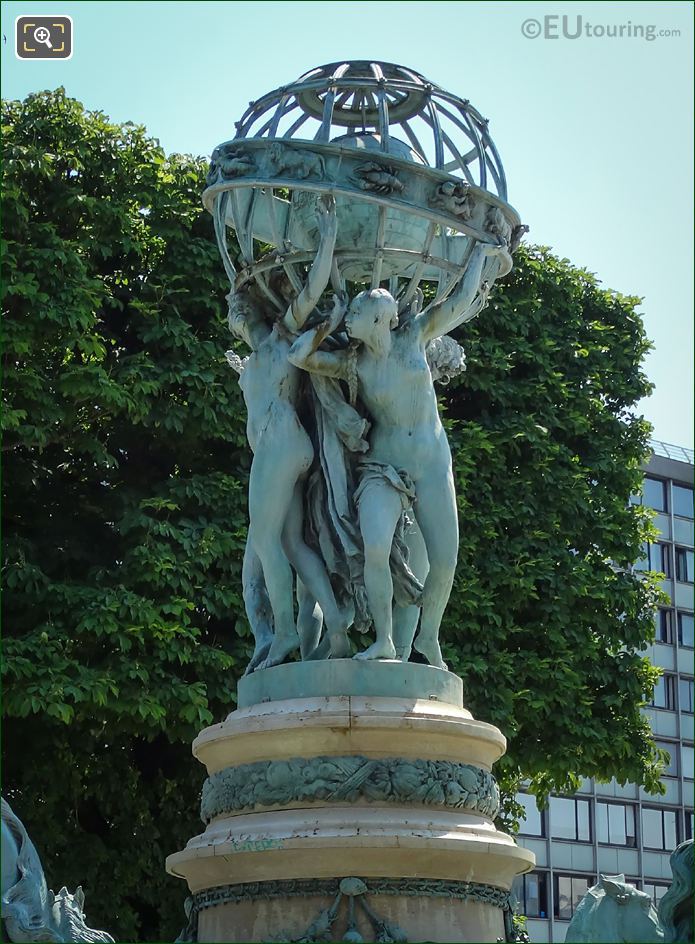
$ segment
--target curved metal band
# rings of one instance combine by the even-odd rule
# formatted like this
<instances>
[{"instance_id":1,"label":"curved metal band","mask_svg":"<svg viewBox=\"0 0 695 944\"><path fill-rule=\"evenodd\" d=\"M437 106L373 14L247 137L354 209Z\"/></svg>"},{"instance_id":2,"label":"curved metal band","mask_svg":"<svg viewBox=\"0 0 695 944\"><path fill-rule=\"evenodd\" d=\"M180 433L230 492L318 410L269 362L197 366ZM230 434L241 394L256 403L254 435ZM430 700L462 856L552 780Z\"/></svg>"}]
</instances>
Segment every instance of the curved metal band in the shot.
<instances>
[{"instance_id":1,"label":"curved metal band","mask_svg":"<svg viewBox=\"0 0 695 944\"><path fill-rule=\"evenodd\" d=\"M316 254L308 251L298 251L280 253L276 256L266 257L251 265L247 266L239 272L234 284L237 291L259 274L291 264L311 264ZM426 266L436 266L452 273L457 276L461 273L461 265L444 258L410 250L390 249L383 249L379 251L382 259L396 259L411 258L412 262L406 269L417 266L421 263ZM356 250L335 250L334 257L339 264L354 260L359 261L364 259L366 254L362 251Z\"/></svg>"}]
</instances>

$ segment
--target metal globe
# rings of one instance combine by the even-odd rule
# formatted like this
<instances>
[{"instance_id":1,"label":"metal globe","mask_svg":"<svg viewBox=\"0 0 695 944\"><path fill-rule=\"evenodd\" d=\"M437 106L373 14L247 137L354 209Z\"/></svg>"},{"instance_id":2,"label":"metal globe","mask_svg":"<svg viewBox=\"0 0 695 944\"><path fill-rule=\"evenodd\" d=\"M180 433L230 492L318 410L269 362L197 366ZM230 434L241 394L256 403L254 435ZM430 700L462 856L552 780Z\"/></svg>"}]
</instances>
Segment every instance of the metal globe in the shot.
<instances>
[{"instance_id":1,"label":"metal globe","mask_svg":"<svg viewBox=\"0 0 695 944\"><path fill-rule=\"evenodd\" d=\"M507 202L504 172L485 120L467 101L450 94L412 70L390 63L355 61L322 66L253 102L236 125L236 137L217 146L212 156L203 202L213 215L216 234L228 275L236 290L254 280L271 304L281 309L285 303L273 289L274 276L281 270L293 286L300 287L319 244L314 208L321 193L334 194L339 225L332 282L335 290L344 290L348 282L375 287L384 283L404 308L422 280L433 281L441 298L460 280L475 241L515 244L522 229L517 212ZM240 252L230 251L228 230L235 232Z\"/></svg>"}]
</instances>

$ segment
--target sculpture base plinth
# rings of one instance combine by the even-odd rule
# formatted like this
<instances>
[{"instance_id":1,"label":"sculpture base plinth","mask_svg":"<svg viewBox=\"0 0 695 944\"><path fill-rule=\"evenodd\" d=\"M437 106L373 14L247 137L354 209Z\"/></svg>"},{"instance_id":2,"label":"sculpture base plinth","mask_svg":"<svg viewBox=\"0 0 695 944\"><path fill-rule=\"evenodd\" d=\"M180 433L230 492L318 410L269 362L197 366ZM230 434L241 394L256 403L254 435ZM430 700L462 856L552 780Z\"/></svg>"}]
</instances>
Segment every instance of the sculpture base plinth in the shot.
<instances>
[{"instance_id":1,"label":"sculpture base plinth","mask_svg":"<svg viewBox=\"0 0 695 944\"><path fill-rule=\"evenodd\" d=\"M200 810L208 828L167 860L168 872L186 879L193 896L193 921L200 941L343 940L352 927L362 940L494 941L505 936L504 918L512 878L533 868L533 856L493 826L499 795L490 767L504 753L505 739L495 727L475 720L462 705L461 682L453 674L426 666L375 662L364 667L345 659L330 663L292 664L258 672L240 684L240 707L223 722L204 730L194 743L194 753L209 769ZM249 704L248 693L267 700ZM325 695L328 682L338 694Z\"/></svg>"},{"instance_id":2,"label":"sculpture base plinth","mask_svg":"<svg viewBox=\"0 0 695 944\"><path fill-rule=\"evenodd\" d=\"M365 881L368 893L358 896L342 896L335 911L333 926L327 927L330 917L324 917L340 894L339 882L306 882L270 883L267 889L250 886L216 889L208 900L198 896L198 941L240 941L301 940L311 930L327 929L314 938L318 941L343 941L348 928L356 928L363 941L394 940L451 942L472 941L496 941L505 937L504 918L499 902L484 900L485 888L471 889L482 896L478 901L461 883L396 880Z\"/></svg>"}]
</instances>

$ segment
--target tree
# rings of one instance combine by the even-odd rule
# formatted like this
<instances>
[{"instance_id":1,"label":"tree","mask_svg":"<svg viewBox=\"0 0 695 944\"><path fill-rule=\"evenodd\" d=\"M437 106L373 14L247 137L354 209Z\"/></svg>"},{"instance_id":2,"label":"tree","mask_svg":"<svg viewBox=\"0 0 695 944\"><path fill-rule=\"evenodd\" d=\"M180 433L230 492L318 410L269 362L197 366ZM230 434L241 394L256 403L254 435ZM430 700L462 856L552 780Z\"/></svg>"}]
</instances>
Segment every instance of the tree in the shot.
<instances>
[{"instance_id":1,"label":"tree","mask_svg":"<svg viewBox=\"0 0 695 944\"><path fill-rule=\"evenodd\" d=\"M167 938L182 921L182 883L163 875L164 858L194 833L201 770L189 755L195 730L233 709L236 675L249 650L240 591L241 555L245 539L245 483L248 466L243 407L234 373L225 362L224 282L200 197L204 163L164 152L140 127L114 125L57 91L5 104L3 307L5 318L5 635L6 787L44 856L48 876L56 884L86 882L89 919L129 940Z\"/></svg>"},{"instance_id":2,"label":"tree","mask_svg":"<svg viewBox=\"0 0 695 944\"><path fill-rule=\"evenodd\" d=\"M139 126L113 124L57 90L3 104L4 240L3 244L5 528L5 790L42 853L49 883L86 886L89 921L127 941L172 939L182 920L183 884L164 875L163 859L196 832L195 810L204 772L190 756L190 742L203 724L222 719L234 706L236 680L251 651L240 591L241 561L246 531L245 493L249 462L237 376L226 366L225 279L208 217L199 204L206 170L203 160L165 153ZM603 291L592 277L540 248L518 253L516 270L498 287L484 316L461 330L469 371L443 395L455 462L462 525L457 581L444 626L447 659L462 678L475 717L498 724L511 740L500 774L511 795L520 775L532 777L537 792L571 786L580 775L633 780L655 788L659 757L638 707L657 675L638 651L651 637L655 585L629 572L649 529L643 511L627 500L639 488L648 428L630 409L650 388L638 366L648 346L633 300Z\"/></svg>"},{"instance_id":3,"label":"tree","mask_svg":"<svg viewBox=\"0 0 695 944\"><path fill-rule=\"evenodd\" d=\"M648 723L639 710L658 675L639 651L653 638L654 607L661 597L653 577L641 578L631 569L652 529L643 509L630 504L630 495L640 493L650 425L633 413L634 405L652 389L639 365L650 346L635 308L641 300L601 289L595 277L538 247L517 253L515 268L496 292L488 310L461 330L459 339L467 351L467 374L445 397L457 480L461 533L458 573L443 627L450 667L462 676L473 714L500 726L512 743L500 767L511 790L515 777L531 779L531 789L543 802L550 790L576 790L581 776L634 781L660 793L658 778L664 754L654 750Z\"/></svg>"}]
</instances>

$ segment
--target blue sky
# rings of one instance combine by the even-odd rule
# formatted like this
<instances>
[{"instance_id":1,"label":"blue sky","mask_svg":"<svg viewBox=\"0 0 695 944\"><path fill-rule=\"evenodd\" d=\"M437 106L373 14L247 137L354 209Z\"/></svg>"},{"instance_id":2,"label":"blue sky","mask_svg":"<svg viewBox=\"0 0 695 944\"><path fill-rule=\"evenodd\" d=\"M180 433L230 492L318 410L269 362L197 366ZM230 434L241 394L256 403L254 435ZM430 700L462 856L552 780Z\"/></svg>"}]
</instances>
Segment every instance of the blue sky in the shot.
<instances>
[{"instance_id":1,"label":"blue sky","mask_svg":"<svg viewBox=\"0 0 695 944\"><path fill-rule=\"evenodd\" d=\"M168 151L208 154L216 144L233 136L233 124L250 101L315 66L345 58L373 58L404 63L472 102L490 121L491 132L505 166L510 200L531 228L530 238L596 273L607 287L643 297L644 322L655 347L646 364L657 391L640 406L660 439L693 447L693 375L692 222L693 6L688 2L406 2L329 2L122 2L3 2L2 95L11 98L60 85L90 108L102 110L116 121L143 122ZM74 22L74 54L70 61L42 63L16 60L12 41L16 15L70 14ZM530 19L540 24L541 36L526 39L521 28ZM646 40L638 27L681 33ZM601 28L623 25L623 37L600 36ZM583 30L577 39L562 37L563 14L570 34Z\"/></svg>"}]
</instances>

